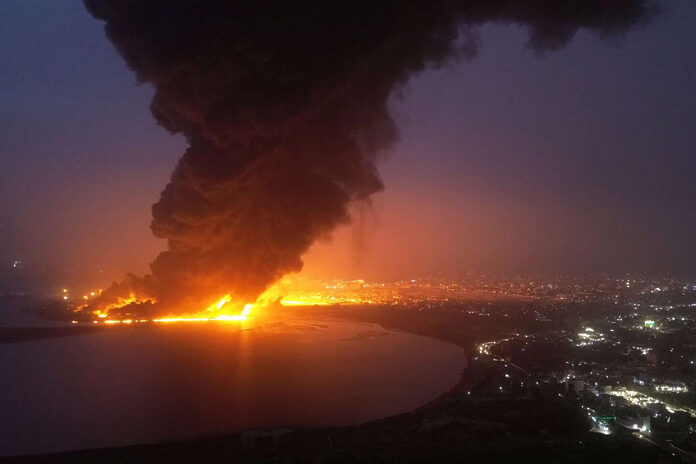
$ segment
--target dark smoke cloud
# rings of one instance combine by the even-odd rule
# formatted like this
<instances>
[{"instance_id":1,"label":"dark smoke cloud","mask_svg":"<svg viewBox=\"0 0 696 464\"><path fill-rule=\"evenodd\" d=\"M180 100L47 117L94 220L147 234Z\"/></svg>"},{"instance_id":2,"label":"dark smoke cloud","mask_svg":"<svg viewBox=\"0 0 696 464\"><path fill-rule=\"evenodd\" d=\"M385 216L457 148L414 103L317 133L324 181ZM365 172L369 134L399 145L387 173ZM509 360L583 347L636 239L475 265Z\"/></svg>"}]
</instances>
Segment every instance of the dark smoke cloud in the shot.
<instances>
[{"instance_id":1,"label":"dark smoke cloud","mask_svg":"<svg viewBox=\"0 0 696 464\"><path fill-rule=\"evenodd\" d=\"M348 222L350 202L366 201L383 187L374 164L381 153L393 144L398 134L386 106L391 92L415 73L457 57L472 57L476 52L476 26L490 22L521 24L529 29L528 46L536 50L554 50L566 44L581 27L605 36L619 35L649 18L657 11L650 0L484 0L247 2L226 0L84 0L91 15L104 21L107 35L140 81L153 84L156 91L150 108L158 123L170 132L184 134L189 145L153 209L152 232L167 241L169 247L151 263L151 273L143 278L131 276L107 291L97 306L129 293L156 298L161 304L147 307L204 306L229 292L242 301L251 301L281 275L302 269L302 256L316 239L329 235L338 224Z\"/></svg>"}]
</instances>

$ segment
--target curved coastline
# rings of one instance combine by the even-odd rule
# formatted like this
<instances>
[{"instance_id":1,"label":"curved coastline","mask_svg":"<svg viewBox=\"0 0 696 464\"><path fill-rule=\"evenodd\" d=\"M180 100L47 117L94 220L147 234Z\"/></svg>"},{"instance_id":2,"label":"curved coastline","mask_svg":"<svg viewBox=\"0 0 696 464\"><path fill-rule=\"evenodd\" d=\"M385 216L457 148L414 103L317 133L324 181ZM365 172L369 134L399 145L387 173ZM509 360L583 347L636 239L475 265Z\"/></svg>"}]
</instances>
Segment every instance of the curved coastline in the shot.
<instances>
[{"instance_id":1,"label":"curved coastline","mask_svg":"<svg viewBox=\"0 0 696 464\"><path fill-rule=\"evenodd\" d=\"M61 337L91 333L96 334L104 330L139 330L135 327L109 327L69 326L50 328L33 328L7 327L3 334L10 334L2 339L3 331L0 331L0 342L6 343L38 340L48 338ZM457 391L462 382L460 378L455 386L420 405L408 410L347 425L333 426L294 426L285 428L293 432L303 433L307 430L322 430L327 432L336 433L342 430L358 430L362 428L410 417L445 399ZM425 338L461 349L462 347L448 341L435 337L420 334L394 327L369 321L361 321L353 319L316 317L305 312L305 314L315 320L332 322L355 323L369 324L374 327L379 327L390 333L401 333ZM195 438L183 438L171 440L154 441L146 445L126 445L125 448L144 446L168 446L172 443L179 442L191 443L195 442L222 438L210 438L217 435L205 435ZM253 427L232 430L224 436L232 440L251 434L260 433L269 428L261 429ZM122 449L122 447L115 448L108 447L62 452L57 454L84 453L99 450ZM51 456L56 454L52 452L41 456ZM464 349L464 367L467 361ZM251 327L245 330L252 330L260 327ZM21 458L25 457L20 455L14 457ZM0 461L8 457L4 456Z\"/></svg>"}]
</instances>

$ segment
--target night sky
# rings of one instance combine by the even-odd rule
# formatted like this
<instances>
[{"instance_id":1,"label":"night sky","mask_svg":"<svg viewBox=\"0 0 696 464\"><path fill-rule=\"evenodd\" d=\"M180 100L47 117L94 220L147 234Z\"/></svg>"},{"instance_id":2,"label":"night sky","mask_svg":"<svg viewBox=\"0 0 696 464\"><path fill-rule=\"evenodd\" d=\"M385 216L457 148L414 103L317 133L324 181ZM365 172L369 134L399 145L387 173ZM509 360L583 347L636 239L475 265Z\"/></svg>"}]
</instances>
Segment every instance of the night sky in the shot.
<instances>
[{"instance_id":1,"label":"night sky","mask_svg":"<svg viewBox=\"0 0 696 464\"><path fill-rule=\"evenodd\" d=\"M403 278L435 273L456 273L468 270L533 273L634 272L696 275L696 47L696 4L689 0L670 0L659 18L618 40L603 40L582 31L565 49L541 55L524 47L526 33L512 26L485 26L482 31L479 57L416 76L390 104L402 135L398 146L380 165L387 190L375 196L374 207L355 210L355 225L338 230L333 241L315 246L306 258L306 274L327 277ZM104 35L102 23L89 16L81 2L4 0L0 5L0 259L3 268L19 257L29 269L57 278L97 276L107 283L132 270L141 274L163 245L149 231L150 211L186 143L157 126L148 109L153 90L147 85L139 85Z\"/></svg>"}]
</instances>

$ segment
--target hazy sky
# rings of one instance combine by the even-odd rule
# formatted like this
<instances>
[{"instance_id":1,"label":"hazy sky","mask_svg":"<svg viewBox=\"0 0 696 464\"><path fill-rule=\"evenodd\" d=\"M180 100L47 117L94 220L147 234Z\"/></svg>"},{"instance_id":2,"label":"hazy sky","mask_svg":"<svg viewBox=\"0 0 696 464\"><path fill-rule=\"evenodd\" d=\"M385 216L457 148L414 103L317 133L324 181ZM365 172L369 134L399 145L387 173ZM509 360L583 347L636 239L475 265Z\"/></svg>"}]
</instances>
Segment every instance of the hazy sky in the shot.
<instances>
[{"instance_id":1,"label":"hazy sky","mask_svg":"<svg viewBox=\"0 0 696 464\"><path fill-rule=\"evenodd\" d=\"M356 211L356 226L339 230L331 243L316 245L307 258L306 273L328 277L407 277L437 272L452 273L472 269L511 272L645 271L696 274L696 4L690 0L669 0L660 18L617 41L604 41L583 32L567 48L541 57L524 48L525 32L515 27L487 26L481 32L482 46L478 58L416 77L391 104L402 140L381 166L387 190L376 197L373 210ZM149 231L150 209L185 147L184 139L170 135L157 126L147 110L153 89L139 85L104 35L101 22L92 19L79 1L3 0L0 5L0 263L4 268L19 257L32 269L47 268L53 275L98 274L108 283L130 270L141 274L163 245Z\"/></svg>"}]
</instances>

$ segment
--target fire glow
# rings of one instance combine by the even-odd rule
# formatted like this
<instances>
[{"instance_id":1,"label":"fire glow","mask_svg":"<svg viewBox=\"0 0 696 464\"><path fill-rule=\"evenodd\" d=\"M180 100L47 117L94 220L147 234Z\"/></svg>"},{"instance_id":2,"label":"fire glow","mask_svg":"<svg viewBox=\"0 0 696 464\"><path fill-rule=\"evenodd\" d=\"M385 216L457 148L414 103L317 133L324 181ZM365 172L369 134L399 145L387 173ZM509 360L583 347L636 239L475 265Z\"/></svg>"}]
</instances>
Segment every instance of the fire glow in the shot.
<instances>
[{"instance_id":1,"label":"fire glow","mask_svg":"<svg viewBox=\"0 0 696 464\"><path fill-rule=\"evenodd\" d=\"M310 290L292 279L284 279L268 289L252 303L235 302L231 294L227 294L204 310L185 314L173 314L160 317L148 318L142 318L124 314L124 319L113 317L114 313L118 314L119 310L132 304L157 303L154 298L140 298L132 294L98 310L92 311L94 318L92 324L105 324L110 325L148 323L167 323L240 322L247 321L255 309L268 307L274 304L281 307L290 306L322 306L342 304L371 304L372 300L356 298L355 295L340 297L320 292L315 289ZM77 309L83 309L87 305L83 305Z\"/></svg>"},{"instance_id":2,"label":"fire glow","mask_svg":"<svg viewBox=\"0 0 696 464\"><path fill-rule=\"evenodd\" d=\"M147 322L160 323L197 322L241 322L246 320L255 306L255 304L246 304L239 314L220 313L231 301L231 297L228 293L218 302L211 305L203 312L190 315L175 316L150 319L109 319L107 314L101 311L95 311L94 314L102 320L94 320L93 323L102 323L111 325L118 324L149 323ZM130 299L123 302L124 305L141 302L136 299ZM111 309L117 309L119 306Z\"/></svg>"},{"instance_id":3,"label":"fire glow","mask_svg":"<svg viewBox=\"0 0 696 464\"><path fill-rule=\"evenodd\" d=\"M156 322L244 320L259 299L279 278L302 270L302 258L317 240L329 237L336 227L351 222L351 207L370 204L371 197L385 187L378 173L378 159L396 143L398 131L389 111L390 95L416 73L446 65L450 56L474 57L477 43L471 29L488 22L512 22L529 28L529 45L539 51L557 49L571 39L579 28L589 29L603 36L622 33L648 16L647 0L628 0L620 2L589 2L581 8L566 5L551 9L543 2L448 2L372 2L371 9L352 1L337 8L298 8L290 2L281 2L267 15L249 2L207 2L204 9L194 0L178 1L173 11L166 2L125 2L121 0L84 0L89 12L104 23L109 39L142 83L154 86L150 112L164 129L184 137L188 145L152 209L151 229L155 237L166 241L167 247L151 262L147 275L128 274L98 295L84 294L86 316L98 311L120 321L144 317ZM305 297L286 297L287 304L304 305ZM341 304L337 299L325 300L320 297L309 304ZM286 31L298 31L290 41ZM458 37L463 25L467 33ZM269 301L282 304L280 297Z\"/></svg>"},{"instance_id":4,"label":"fire glow","mask_svg":"<svg viewBox=\"0 0 696 464\"><path fill-rule=\"evenodd\" d=\"M204 322L213 321L238 322L245 321L249 316L252 310L257 305L253 304L246 304L243 308L240 314L225 314L225 313L210 317L205 317L205 313L220 311L231 302L231 296L228 294L216 303L212 305L199 317L195 315L190 317L185 316L179 317L170 317L153 319L153 322L160 323L185 322Z\"/></svg>"}]
</instances>

